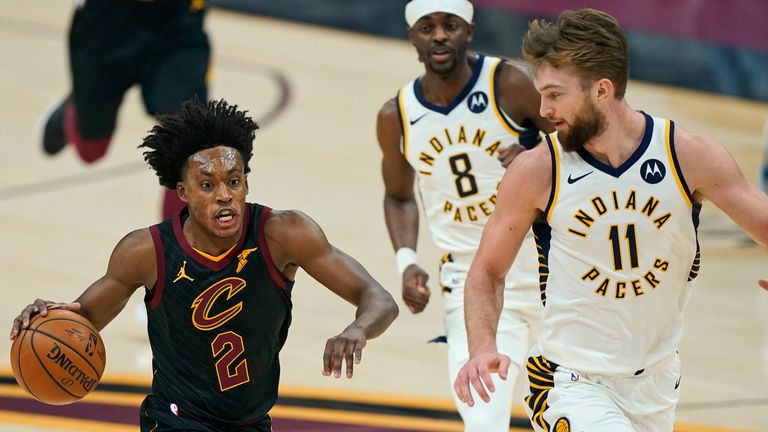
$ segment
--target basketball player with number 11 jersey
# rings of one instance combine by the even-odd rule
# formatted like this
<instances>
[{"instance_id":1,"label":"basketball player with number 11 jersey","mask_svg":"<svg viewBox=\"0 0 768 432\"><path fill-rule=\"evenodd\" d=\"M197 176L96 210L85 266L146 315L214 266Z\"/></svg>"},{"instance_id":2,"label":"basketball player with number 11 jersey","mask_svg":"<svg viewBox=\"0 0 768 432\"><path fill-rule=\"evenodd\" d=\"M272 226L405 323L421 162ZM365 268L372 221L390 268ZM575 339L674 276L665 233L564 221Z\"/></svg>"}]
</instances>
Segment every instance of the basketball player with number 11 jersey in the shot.
<instances>
[{"instance_id":1,"label":"basketball player with number 11 jersey","mask_svg":"<svg viewBox=\"0 0 768 432\"><path fill-rule=\"evenodd\" d=\"M434 241L444 254L440 264L439 279L443 298L445 335L434 340L447 342L449 374L451 381L468 357L464 319L464 284L485 224L495 208L497 188L508 164L521 152L536 145L540 140L539 130L550 131L552 126L538 115L539 98L527 74L518 67L501 59L480 54L467 54L466 47L473 34L472 5L464 0L413 0L406 7L409 37L425 67L425 74L406 84L379 112L377 132L383 155L383 178L385 186L385 217L403 282L403 299L413 313L420 313L429 301L428 274L418 263L415 251L418 231L418 206L413 187L417 181L421 205ZM507 278L498 341L499 350L509 354L518 369L522 367L531 337L535 334L540 310L535 243L530 235L526 249ZM499 432L508 430L516 373L514 369L505 380L495 377L498 399L489 404L471 408L457 403L466 431Z\"/></svg>"}]
</instances>

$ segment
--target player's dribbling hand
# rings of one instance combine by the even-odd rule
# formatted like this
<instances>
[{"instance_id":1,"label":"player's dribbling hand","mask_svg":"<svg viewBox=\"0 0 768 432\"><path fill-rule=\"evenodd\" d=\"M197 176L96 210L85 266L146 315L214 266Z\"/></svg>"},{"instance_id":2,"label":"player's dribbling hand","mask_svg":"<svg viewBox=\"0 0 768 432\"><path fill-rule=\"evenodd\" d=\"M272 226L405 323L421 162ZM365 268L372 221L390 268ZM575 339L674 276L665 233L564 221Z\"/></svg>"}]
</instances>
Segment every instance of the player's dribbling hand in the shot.
<instances>
[{"instance_id":1,"label":"player's dribbling hand","mask_svg":"<svg viewBox=\"0 0 768 432\"><path fill-rule=\"evenodd\" d=\"M44 300L38 298L32 303L26 306L21 312L13 321L9 339L13 340L19 333L23 329L28 328L31 317L38 313L42 316L46 316L49 309L63 309L73 311L78 311L81 307L80 303L63 303Z\"/></svg>"},{"instance_id":2,"label":"player's dribbling hand","mask_svg":"<svg viewBox=\"0 0 768 432\"><path fill-rule=\"evenodd\" d=\"M341 375L342 362L346 362L346 378L352 378L354 365L361 363L362 351L366 344L367 339L362 329L355 326L349 326L340 334L329 339L326 344L323 357L323 376L329 376L332 374L338 379Z\"/></svg>"},{"instance_id":3,"label":"player's dribbling hand","mask_svg":"<svg viewBox=\"0 0 768 432\"><path fill-rule=\"evenodd\" d=\"M431 293L429 289L426 285L429 278L428 274L421 267L416 264L412 264L407 267L403 273L402 282L402 297L406 305L412 313L419 313L423 311L428 304Z\"/></svg>"},{"instance_id":4,"label":"player's dribbling hand","mask_svg":"<svg viewBox=\"0 0 768 432\"><path fill-rule=\"evenodd\" d=\"M490 400L490 393L495 392L495 387L491 378L491 373L498 373L501 379L506 380L511 360L508 356L494 352L490 352L474 356L460 370L454 383L454 389L460 400L471 407L475 404L470 385L476 390L478 396L487 404Z\"/></svg>"},{"instance_id":5,"label":"player's dribbling hand","mask_svg":"<svg viewBox=\"0 0 768 432\"><path fill-rule=\"evenodd\" d=\"M506 168L509 166L516 156L523 152L526 149L521 145L517 144L513 144L499 149L497 157L501 163L502 167Z\"/></svg>"}]
</instances>

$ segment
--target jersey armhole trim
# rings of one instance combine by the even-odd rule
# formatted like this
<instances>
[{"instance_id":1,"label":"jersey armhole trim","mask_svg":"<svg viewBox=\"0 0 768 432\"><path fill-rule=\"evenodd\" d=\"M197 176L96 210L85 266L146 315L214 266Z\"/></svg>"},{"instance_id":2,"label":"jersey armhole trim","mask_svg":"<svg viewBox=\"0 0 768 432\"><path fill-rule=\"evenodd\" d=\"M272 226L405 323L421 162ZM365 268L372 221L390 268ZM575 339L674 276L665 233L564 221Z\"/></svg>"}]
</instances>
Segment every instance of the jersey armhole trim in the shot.
<instances>
[{"instance_id":1,"label":"jersey armhole trim","mask_svg":"<svg viewBox=\"0 0 768 432\"><path fill-rule=\"evenodd\" d=\"M286 281L274 263L267 245L265 234L265 227L266 221L272 209L268 207L263 207L260 213L258 229L258 240L259 248L264 259L266 266L271 278L278 286L284 290L288 289Z\"/></svg>"},{"instance_id":2,"label":"jersey armhole trim","mask_svg":"<svg viewBox=\"0 0 768 432\"><path fill-rule=\"evenodd\" d=\"M408 131L405 116L404 102L403 89L398 91L397 98L397 102L396 106L401 130L401 144L400 149L405 159L408 160L407 151L408 135Z\"/></svg>"},{"instance_id":3,"label":"jersey armhole trim","mask_svg":"<svg viewBox=\"0 0 768 432\"><path fill-rule=\"evenodd\" d=\"M547 134L546 137L547 144L550 150L551 161L552 165L551 173L552 177L551 182L551 189L549 199L546 207L543 212L546 216L546 220L549 222L557 200L559 191L559 156L556 145L554 143L553 134Z\"/></svg>"},{"instance_id":4,"label":"jersey armhole trim","mask_svg":"<svg viewBox=\"0 0 768 432\"><path fill-rule=\"evenodd\" d=\"M519 137L520 131L516 126L502 111L498 102L498 93L496 90L498 85L498 81L501 70L501 66L504 60L500 59L497 59L491 67L489 89L491 94L489 98L493 107L494 112L499 121L508 132L515 137Z\"/></svg>"},{"instance_id":5,"label":"jersey armhole trim","mask_svg":"<svg viewBox=\"0 0 768 432\"><path fill-rule=\"evenodd\" d=\"M150 309L154 309L159 305L164 289L166 273L165 258L163 244L158 225L154 225L149 228L152 239L154 244L157 270L156 282L151 291Z\"/></svg>"},{"instance_id":6,"label":"jersey armhole trim","mask_svg":"<svg viewBox=\"0 0 768 432\"><path fill-rule=\"evenodd\" d=\"M684 179L675 150L674 135L675 125L673 121L666 119L665 136L665 140L668 157L669 157L670 165L673 171L675 181L682 195L689 207L693 207L694 200Z\"/></svg>"}]
</instances>

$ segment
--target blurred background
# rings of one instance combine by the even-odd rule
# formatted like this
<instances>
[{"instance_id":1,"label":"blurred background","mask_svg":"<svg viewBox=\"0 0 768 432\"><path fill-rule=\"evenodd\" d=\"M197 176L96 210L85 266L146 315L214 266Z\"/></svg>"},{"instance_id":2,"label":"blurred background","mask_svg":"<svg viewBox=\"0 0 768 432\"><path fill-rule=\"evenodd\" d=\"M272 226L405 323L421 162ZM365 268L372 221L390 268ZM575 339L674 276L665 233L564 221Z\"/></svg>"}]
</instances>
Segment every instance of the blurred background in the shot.
<instances>
[{"instance_id":1,"label":"blurred background","mask_svg":"<svg viewBox=\"0 0 768 432\"><path fill-rule=\"evenodd\" d=\"M519 58L521 43L530 21L535 18L554 18L563 10L590 7L602 10L616 17L625 29L630 49L631 68L630 77L634 79L768 102L768 28L763 21L768 15L768 2L760 0L522 0L475 0L476 34L472 45L474 49L512 58ZM292 0L270 1L236 0L210 0L213 5L267 16L404 39L406 26L403 17L404 0Z\"/></svg>"},{"instance_id":2,"label":"blurred background","mask_svg":"<svg viewBox=\"0 0 768 432\"><path fill-rule=\"evenodd\" d=\"M400 280L384 224L379 152L375 135L376 112L400 87L424 71L412 46L405 40L404 0L211 0L205 26L212 44L210 98L225 98L247 110L260 122L251 165L249 200L280 209L298 208L317 220L334 244L359 260L399 301L402 313L385 335L370 342L353 380L327 378L320 375L324 343L350 323L355 310L300 271L294 291L294 321L282 357L281 399L273 411L277 432L462 431L449 392L445 345L426 342L443 333L442 302L435 282L429 307L419 315L411 315L400 299ZM38 128L44 111L70 90L67 50L68 29L75 2L56 0L0 0L0 265L0 330L36 297L70 301L104 272L111 249L128 231L159 222L161 191L137 147L154 122L142 105L139 88L130 89L120 110L118 127L107 156L96 164L84 165L70 147L51 158L42 153ZM674 120L685 129L712 136L727 147L751 182L757 183L763 164L764 126L768 117L768 0L640 0L634 1L476 0L474 50L515 58L530 18L554 18L561 10L590 6L615 14L628 33L632 72L626 98L633 107ZM684 371L676 432L768 431L768 295L756 286L757 277L767 277L766 253L711 204L705 204L698 236L703 248L702 269L686 315L686 332L680 348ZM139 404L150 385L151 361L140 289L121 314L102 332L108 353L106 375L98 389L79 404L54 408L35 403L18 388L7 364L10 342L0 344L0 430L4 432L91 431L135 431ZM418 248L420 260L435 281L439 256L422 219ZM518 407L511 422L515 431L531 430Z\"/></svg>"}]
</instances>

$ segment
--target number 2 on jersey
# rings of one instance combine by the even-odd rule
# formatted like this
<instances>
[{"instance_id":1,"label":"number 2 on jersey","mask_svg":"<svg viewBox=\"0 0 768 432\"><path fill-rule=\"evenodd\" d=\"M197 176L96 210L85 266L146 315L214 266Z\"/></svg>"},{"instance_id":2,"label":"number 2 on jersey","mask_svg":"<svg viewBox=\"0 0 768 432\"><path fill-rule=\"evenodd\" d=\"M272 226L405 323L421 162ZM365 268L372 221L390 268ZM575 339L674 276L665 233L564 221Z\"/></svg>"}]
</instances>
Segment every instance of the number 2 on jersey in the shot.
<instances>
[{"instance_id":1,"label":"number 2 on jersey","mask_svg":"<svg viewBox=\"0 0 768 432\"><path fill-rule=\"evenodd\" d=\"M236 333L228 331L217 335L211 345L214 358L223 352L223 355L216 361L215 366L221 390L225 391L249 381L247 362L244 358L231 369L230 368L238 357L244 352L244 346L242 337Z\"/></svg>"},{"instance_id":2,"label":"number 2 on jersey","mask_svg":"<svg viewBox=\"0 0 768 432\"><path fill-rule=\"evenodd\" d=\"M449 158L452 173L455 175L455 183L459 197L464 198L476 194L478 190L477 184L475 176L471 172L472 167L469 157L467 153L460 153Z\"/></svg>"}]
</instances>

